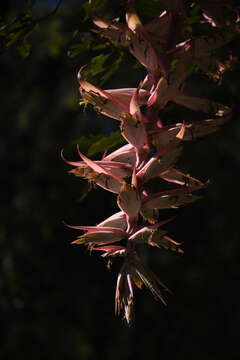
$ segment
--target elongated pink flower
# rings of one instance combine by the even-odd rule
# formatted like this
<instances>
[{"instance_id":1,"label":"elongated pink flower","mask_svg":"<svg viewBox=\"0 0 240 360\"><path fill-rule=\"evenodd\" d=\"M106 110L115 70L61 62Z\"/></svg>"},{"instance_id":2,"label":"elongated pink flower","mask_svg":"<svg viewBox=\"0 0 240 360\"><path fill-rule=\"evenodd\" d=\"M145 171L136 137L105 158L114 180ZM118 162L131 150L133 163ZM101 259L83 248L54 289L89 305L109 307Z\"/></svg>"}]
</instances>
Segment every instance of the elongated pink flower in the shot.
<instances>
[{"instance_id":1,"label":"elongated pink flower","mask_svg":"<svg viewBox=\"0 0 240 360\"><path fill-rule=\"evenodd\" d=\"M190 38L184 27L187 11L183 1L179 0L169 2L164 1L167 10L144 26L135 10L132 0L127 3L126 23L95 18L94 22L102 36L111 39L120 46L128 47L130 52L148 72L145 79L137 84L136 88L127 88L103 90L85 80L83 67L79 72L78 78L81 98L93 105L95 109L103 114L119 121L121 134L128 143L108 155L104 154L101 160L91 160L78 149L79 161L65 161L74 168L69 172L77 176L82 177L111 192L117 194L117 203L119 211L95 226L69 226L74 229L83 232L73 243L87 245L91 250L101 252L103 257L108 259L108 265L118 256L124 260L117 279L115 299L116 314L122 313L127 322L131 322L135 290L145 285L158 300L165 304L163 291L170 291L147 266L143 264L137 253L139 245L143 244L161 249L182 253L181 244L168 235L164 225L172 219L164 220L161 216L165 208L175 212L177 208L193 203L200 198L198 191L205 188L207 184L177 169L176 164L182 153L185 142L213 133L231 118L232 111L229 107L186 91L184 85L192 66L197 63L200 69L218 63L214 53L217 49L226 44L239 32L239 24L225 25L222 9L204 0L197 1L203 10L203 18L213 29L203 36ZM194 111L204 113L207 118L197 121L178 122L176 118L171 124L163 122L160 114L170 101ZM168 183L171 188L153 193L149 189L149 182L153 179Z\"/></svg>"}]
</instances>

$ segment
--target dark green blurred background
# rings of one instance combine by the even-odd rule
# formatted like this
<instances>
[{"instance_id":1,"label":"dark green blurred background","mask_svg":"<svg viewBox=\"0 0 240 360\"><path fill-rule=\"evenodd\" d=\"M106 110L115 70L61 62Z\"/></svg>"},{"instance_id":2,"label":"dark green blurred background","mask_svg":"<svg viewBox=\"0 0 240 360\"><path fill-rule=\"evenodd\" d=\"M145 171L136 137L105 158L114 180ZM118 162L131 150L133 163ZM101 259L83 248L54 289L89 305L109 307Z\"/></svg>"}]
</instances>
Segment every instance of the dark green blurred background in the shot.
<instances>
[{"instance_id":1,"label":"dark green blurred background","mask_svg":"<svg viewBox=\"0 0 240 360\"><path fill-rule=\"evenodd\" d=\"M115 196L101 189L93 190L82 200L86 188L86 183L68 174L69 167L61 160L60 151L64 149L66 158L77 159L75 142L83 135L104 133L109 134L117 129L117 122L95 114L89 107L85 112L78 104L79 98L76 76L78 68L91 60L91 51L71 58L66 54L74 42L73 33L76 29L87 31L94 27L88 22L83 23L82 1L65 1L54 15L37 25L28 39L32 47L28 58L21 57L14 47L3 52L0 58L1 80L1 121L0 144L1 171L0 256L0 311L1 317L0 360L20 359L83 360L156 359L160 358L205 360L220 359L239 359L240 309L239 305L240 267L239 207L240 161L240 120L239 116L240 86L239 62L224 76L222 86L206 86L204 80L196 75L191 85L201 93L235 107L233 120L218 133L187 145L181 163L182 169L203 180L211 179L211 183L200 202L178 211L178 216L169 226L170 234L177 240L184 243L185 255L169 254L163 250L153 249L142 250L142 255L148 264L173 291L175 296L169 296L167 308L156 302L145 289L137 295L135 318L132 326L128 328L122 320L114 316L114 290L118 264L109 272L99 254L89 255L84 247L69 245L77 234L62 223L94 225L116 211ZM137 86L140 77L144 76L142 69L132 69L133 59L126 54L126 62L112 78L104 84L104 88ZM8 1L2 7L2 19L8 22L24 9L23 2ZM54 8L56 2L51 1L35 10L36 14ZM239 38L230 44L234 55L239 55ZM181 111L176 107L174 121L181 119Z\"/></svg>"}]
</instances>

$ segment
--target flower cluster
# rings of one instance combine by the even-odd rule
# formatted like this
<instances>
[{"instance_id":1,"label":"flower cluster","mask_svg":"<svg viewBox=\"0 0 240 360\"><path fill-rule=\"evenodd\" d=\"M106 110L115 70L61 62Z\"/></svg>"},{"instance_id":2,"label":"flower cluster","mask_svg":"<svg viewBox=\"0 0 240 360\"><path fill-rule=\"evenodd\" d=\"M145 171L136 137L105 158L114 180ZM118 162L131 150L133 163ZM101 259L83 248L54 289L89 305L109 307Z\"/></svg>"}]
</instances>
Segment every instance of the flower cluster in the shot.
<instances>
[{"instance_id":1,"label":"flower cluster","mask_svg":"<svg viewBox=\"0 0 240 360\"><path fill-rule=\"evenodd\" d=\"M205 1L203 16L213 29L208 36L190 37L184 29L186 10L182 1L174 1L174 6L168 8L159 16L146 25L142 24L131 1L127 11L125 24L94 18L94 22L100 29L101 36L109 38L120 45L128 47L130 52L146 69L147 75L139 84L137 88L128 88L103 90L86 81L80 69L78 77L82 99L93 105L98 112L119 121L121 133L128 144L109 154L104 154L100 161L92 161L78 150L80 161L68 162L73 168L70 172L77 176L85 178L108 191L117 194L117 204L120 211L95 226L70 226L73 228L85 232L72 243L86 245L92 250L103 252L102 256L107 258L111 262L114 257L122 257L123 263L117 279L116 294L116 313L123 313L127 321L131 322L131 315L134 302L134 290L145 285L155 297L165 303L162 292L168 289L158 278L140 259L137 253L138 243L174 251L181 252L180 244L171 238L163 228L168 220L164 220L161 215L163 209L173 209L190 204L200 198L195 193L207 185L202 182L176 169L175 165L183 149L184 143L214 132L231 117L231 109L219 103L195 95L184 90L184 83L189 74L189 70L196 62L203 71L210 66L219 66L219 62L215 55L215 50L231 40L238 30L237 24L219 24L219 13L215 20ZM211 117L198 121L165 123L161 118L161 113L170 100L193 111L207 113ZM149 190L148 182L156 177L171 184L171 189L153 193Z\"/></svg>"}]
</instances>

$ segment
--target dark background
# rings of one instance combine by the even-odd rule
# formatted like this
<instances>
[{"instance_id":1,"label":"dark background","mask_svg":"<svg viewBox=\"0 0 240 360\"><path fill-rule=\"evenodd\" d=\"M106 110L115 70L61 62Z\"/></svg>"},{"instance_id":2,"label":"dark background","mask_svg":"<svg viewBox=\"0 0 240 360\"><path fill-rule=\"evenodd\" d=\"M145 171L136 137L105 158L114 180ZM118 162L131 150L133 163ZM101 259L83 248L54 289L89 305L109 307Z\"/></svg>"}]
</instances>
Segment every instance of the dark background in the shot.
<instances>
[{"instance_id":1,"label":"dark background","mask_svg":"<svg viewBox=\"0 0 240 360\"><path fill-rule=\"evenodd\" d=\"M206 86L203 80L195 76L192 81L197 90L235 107L233 120L224 126L220 132L187 145L181 163L184 170L203 180L212 180L202 200L186 208L178 210L178 216L169 227L170 234L177 240L184 243L185 255L170 254L158 249L142 249L142 255L148 264L173 291L174 296L168 296L167 307L155 301L146 290L137 293L134 321L130 328L119 318L114 316L114 288L119 264L114 265L110 273L99 254L89 255L84 247L69 245L77 234L65 227L63 223L94 225L116 211L115 196L101 189L93 190L82 200L86 187L85 182L68 174L69 167L61 160L60 152L63 148L67 158L77 159L75 142L83 135L103 133L108 134L117 128L117 122L97 115L89 108L84 112L78 105L79 98L76 78L77 70L91 58L89 54L72 58L67 56L67 51L72 43L74 29L88 27L88 23L82 24L81 2L65 1L56 14L37 26L29 38L32 46L29 57L21 58L14 48L4 51L0 58L1 84L1 121L0 144L1 171L0 246L0 313L1 319L0 356L1 360L24 359L68 359L72 360L79 359L152 359L168 357L174 359L239 359L239 340L240 320L239 297L239 253L240 249L239 228L240 141L239 96L240 85L239 64L224 75L222 86ZM136 86L145 71L138 69L133 70L130 55L128 61L103 87L108 88ZM20 11L14 2L8 2L3 10L3 18L8 20ZM239 48L239 41L235 40L231 45L236 54ZM53 2L49 2L45 8L51 7ZM180 116L176 106L176 119Z\"/></svg>"}]
</instances>

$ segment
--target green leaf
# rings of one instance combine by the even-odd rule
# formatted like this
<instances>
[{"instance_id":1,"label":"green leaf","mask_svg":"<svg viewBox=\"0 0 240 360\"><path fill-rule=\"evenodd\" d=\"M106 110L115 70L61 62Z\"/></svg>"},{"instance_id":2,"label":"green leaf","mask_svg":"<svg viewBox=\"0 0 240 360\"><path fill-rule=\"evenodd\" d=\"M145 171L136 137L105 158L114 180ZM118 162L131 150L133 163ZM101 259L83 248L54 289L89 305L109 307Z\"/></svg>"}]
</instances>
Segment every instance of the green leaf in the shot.
<instances>
[{"instance_id":1,"label":"green leaf","mask_svg":"<svg viewBox=\"0 0 240 360\"><path fill-rule=\"evenodd\" d=\"M158 0L147 0L149 1L143 0L138 0L136 3L136 7L137 11L140 16L155 17L161 13L164 9L160 1Z\"/></svg>"},{"instance_id":2,"label":"green leaf","mask_svg":"<svg viewBox=\"0 0 240 360\"><path fill-rule=\"evenodd\" d=\"M86 77L90 82L92 81L96 81L95 77L97 76L99 85L101 86L119 69L123 62L124 58L124 52L122 51L118 51L117 52L115 48L109 48L107 53L98 55L92 58L90 62L84 71L84 73ZM94 49L94 47L91 48Z\"/></svg>"},{"instance_id":3,"label":"green leaf","mask_svg":"<svg viewBox=\"0 0 240 360\"><path fill-rule=\"evenodd\" d=\"M105 71L106 66L105 65L106 62L110 55L109 52L108 54L104 54L98 55L92 58L89 66L89 70L87 69L86 72L87 74L88 72L93 76L95 76Z\"/></svg>"},{"instance_id":4,"label":"green leaf","mask_svg":"<svg viewBox=\"0 0 240 360\"><path fill-rule=\"evenodd\" d=\"M34 5L35 1L36 0L27 0L27 7L30 8Z\"/></svg>"},{"instance_id":5,"label":"green leaf","mask_svg":"<svg viewBox=\"0 0 240 360\"><path fill-rule=\"evenodd\" d=\"M85 3L83 6L83 7L85 11L85 16L83 20L84 21L88 20L89 19L93 16L103 17L105 12L107 8L108 2L107 0L91 0L91 3L90 1Z\"/></svg>"},{"instance_id":6,"label":"green leaf","mask_svg":"<svg viewBox=\"0 0 240 360\"><path fill-rule=\"evenodd\" d=\"M103 135L101 134L92 134L88 136L83 136L78 139L74 141L74 144L78 144L80 149L83 153L86 153L90 147L92 145L96 142L101 139Z\"/></svg>"},{"instance_id":7,"label":"green leaf","mask_svg":"<svg viewBox=\"0 0 240 360\"><path fill-rule=\"evenodd\" d=\"M122 63L123 62L124 54L123 52L118 52L116 58L115 56L115 60L113 59L111 59L111 66L108 66L106 69L105 73L102 77L102 82L104 82L106 81L118 70Z\"/></svg>"},{"instance_id":8,"label":"green leaf","mask_svg":"<svg viewBox=\"0 0 240 360\"><path fill-rule=\"evenodd\" d=\"M184 22L186 25L190 25L199 23L201 19L200 15L194 15L196 16L187 17L184 21Z\"/></svg>"},{"instance_id":9,"label":"green leaf","mask_svg":"<svg viewBox=\"0 0 240 360\"><path fill-rule=\"evenodd\" d=\"M82 39L81 42L82 43L71 45L68 51L68 56L70 57L74 57L82 53L86 52L90 50L92 46L93 39L89 38L85 39Z\"/></svg>"},{"instance_id":10,"label":"green leaf","mask_svg":"<svg viewBox=\"0 0 240 360\"><path fill-rule=\"evenodd\" d=\"M90 147L88 151L88 155L91 156L96 154L100 152L105 152L103 151L109 150L117 146L123 145L125 142L125 141L121 135L120 131L115 131L117 132L113 132L110 136L101 136L101 138L93 143Z\"/></svg>"},{"instance_id":11,"label":"green leaf","mask_svg":"<svg viewBox=\"0 0 240 360\"><path fill-rule=\"evenodd\" d=\"M16 48L18 53L21 57L25 58L29 56L31 50L31 46L29 42L25 39L23 39L18 45Z\"/></svg>"}]
</instances>

